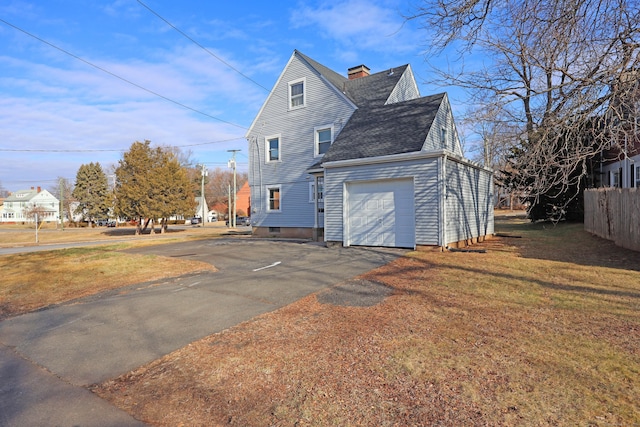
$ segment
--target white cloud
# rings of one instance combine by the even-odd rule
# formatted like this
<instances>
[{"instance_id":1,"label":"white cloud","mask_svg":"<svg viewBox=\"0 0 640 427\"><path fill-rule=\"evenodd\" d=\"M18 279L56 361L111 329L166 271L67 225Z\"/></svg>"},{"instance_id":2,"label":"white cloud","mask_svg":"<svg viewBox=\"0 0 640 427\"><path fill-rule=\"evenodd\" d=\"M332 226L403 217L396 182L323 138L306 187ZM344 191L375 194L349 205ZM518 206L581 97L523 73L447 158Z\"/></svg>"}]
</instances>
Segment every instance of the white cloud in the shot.
<instances>
[{"instance_id":1,"label":"white cloud","mask_svg":"<svg viewBox=\"0 0 640 427\"><path fill-rule=\"evenodd\" d=\"M2 148L17 150L127 149L133 141L149 139L155 144L183 146L239 138L234 142L190 146L195 161L218 163L226 161L226 149L245 148L244 130L196 113L169 102L86 65L69 59L68 63L44 64L24 59L0 57L0 64L11 66L10 76L0 72L0 135ZM248 126L266 96L265 92L196 47L188 46L168 51L158 51L153 59L118 62L113 60L95 60L96 65L159 94L215 117ZM122 152L65 153L30 151L16 152L4 150L1 154L3 167L0 171L0 182L4 187L14 191L25 186L43 185L59 176L73 178L81 164L91 162L116 163Z\"/></svg>"},{"instance_id":2,"label":"white cloud","mask_svg":"<svg viewBox=\"0 0 640 427\"><path fill-rule=\"evenodd\" d=\"M398 53L415 50L415 38L413 34L403 30L404 21L394 3L388 5L365 0L347 0L349 1L326 2L317 7L303 6L293 11L290 22L295 29L310 26L318 27L318 36L334 40L348 51L366 50ZM356 55L348 52L344 56Z\"/></svg>"}]
</instances>

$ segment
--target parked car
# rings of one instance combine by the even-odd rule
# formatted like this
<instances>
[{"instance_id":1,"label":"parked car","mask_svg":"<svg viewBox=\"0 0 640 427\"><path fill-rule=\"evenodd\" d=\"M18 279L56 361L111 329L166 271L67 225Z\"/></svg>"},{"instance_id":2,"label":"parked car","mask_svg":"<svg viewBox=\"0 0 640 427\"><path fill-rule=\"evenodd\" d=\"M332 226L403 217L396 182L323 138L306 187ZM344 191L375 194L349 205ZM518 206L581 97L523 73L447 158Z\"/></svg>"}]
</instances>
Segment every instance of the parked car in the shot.
<instances>
[{"instance_id":1,"label":"parked car","mask_svg":"<svg viewBox=\"0 0 640 427\"><path fill-rule=\"evenodd\" d=\"M109 221L106 219L100 219L96 221L97 226L107 226Z\"/></svg>"},{"instance_id":2,"label":"parked car","mask_svg":"<svg viewBox=\"0 0 640 427\"><path fill-rule=\"evenodd\" d=\"M191 224L194 225L200 224L201 222L201 218L199 217L193 217L191 220Z\"/></svg>"},{"instance_id":3,"label":"parked car","mask_svg":"<svg viewBox=\"0 0 640 427\"><path fill-rule=\"evenodd\" d=\"M109 220L106 225L108 227L116 227L116 221L114 220Z\"/></svg>"},{"instance_id":4,"label":"parked car","mask_svg":"<svg viewBox=\"0 0 640 427\"><path fill-rule=\"evenodd\" d=\"M250 226L251 224L250 217L236 217L236 226ZM227 220L226 223L227 226L229 226L229 220Z\"/></svg>"}]
</instances>

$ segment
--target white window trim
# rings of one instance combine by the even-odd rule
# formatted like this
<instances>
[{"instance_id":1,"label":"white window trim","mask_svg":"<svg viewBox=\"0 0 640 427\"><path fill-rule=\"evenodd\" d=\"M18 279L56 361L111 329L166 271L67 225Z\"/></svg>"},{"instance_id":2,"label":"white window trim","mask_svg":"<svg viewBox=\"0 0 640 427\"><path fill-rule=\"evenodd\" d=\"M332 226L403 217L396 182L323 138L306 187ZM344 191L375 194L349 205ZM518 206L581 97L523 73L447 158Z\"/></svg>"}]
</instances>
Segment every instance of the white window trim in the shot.
<instances>
[{"instance_id":1,"label":"white window trim","mask_svg":"<svg viewBox=\"0 0 640 427\"><path fill-rule=\"evenodd\" d=\"M273 135L265 136L264 144L265 148L265 163L276 163L282 161L282 139L281 134L275 134ZM270 152L269 141L278 138L278 160L272 160L268 157L270 157Z\"/></svg>"},{"instance_id":2,"label":"white window trim","mask_svg":"<svg viewBox=\"0 0 640 427\"><path fill-rule=\"evenodd\" d=\"M319 135L319 131L327 129L330 129L331 133L331 139L330 144L333 144L335 138L335 134L334 125L332 124L326 124L328 125L314 127L314 157L321 157L325 154L320 154L319 151L319 141L318 137Z\"/></svg>"},{"instance_id":3,"label":"white window trim","mask_svg":"<svg viewBox=\"0 0 640 427\"><path fill-rule=\"evenodd\" d=\"M267 212L278 213L278 212L282 212L282 192L281 185L269 185L267 186L266 187L266 208ZM278 189L280 197L279 202L279 209L275 210L270 208L270 190L272 189Z\"/></svg>"},{"instance_id":4,"label":"white window trim","mask_svg":"<svg viewBox=\"0 0 640 427\"><path fill-rule=\"evenodd\" d=\"M298 79L288 82L288 95L287 100L288 106L288 110L294 110L306 107L307 101L307 96L306 92L307 86L306 81L306 77ZM297 84L302 82L303 86L303 91L302 95L303 99L303 104L296 106L292 106L291 104L292 97L292 93L291 89L293 85Z\"/></svg>"}]
</instances>

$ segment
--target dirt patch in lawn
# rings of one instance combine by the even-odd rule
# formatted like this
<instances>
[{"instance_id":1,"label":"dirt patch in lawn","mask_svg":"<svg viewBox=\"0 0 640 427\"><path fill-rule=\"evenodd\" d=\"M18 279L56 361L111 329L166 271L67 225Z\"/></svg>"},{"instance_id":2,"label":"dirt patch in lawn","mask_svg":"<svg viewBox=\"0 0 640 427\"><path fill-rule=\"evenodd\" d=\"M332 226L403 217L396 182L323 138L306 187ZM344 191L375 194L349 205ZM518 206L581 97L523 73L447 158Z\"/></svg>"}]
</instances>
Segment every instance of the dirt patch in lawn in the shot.
<instances>
[{"instance_id":1,"label":"dirt patch in lawn","mask_svg":"<svg viewBox=\"0 0 640 427\"><path fill-rule=\"evenodd\" d=\"M640 275L637 269L640 255L609 246L601 252L602 240L592 238L570 223L546 230L527 223L511 224L508 231L523 235L521 239L499 238L481 244L487 253L457 253L415 252L376 270L225 331L210 336L118 378L93 387L93 391L143 421L160 426L196 426L229 425L247 426L404 425L632 425L640 423ZM555 257L547 245L564 240L562 256Z\"/></svg>"}]
</instances>

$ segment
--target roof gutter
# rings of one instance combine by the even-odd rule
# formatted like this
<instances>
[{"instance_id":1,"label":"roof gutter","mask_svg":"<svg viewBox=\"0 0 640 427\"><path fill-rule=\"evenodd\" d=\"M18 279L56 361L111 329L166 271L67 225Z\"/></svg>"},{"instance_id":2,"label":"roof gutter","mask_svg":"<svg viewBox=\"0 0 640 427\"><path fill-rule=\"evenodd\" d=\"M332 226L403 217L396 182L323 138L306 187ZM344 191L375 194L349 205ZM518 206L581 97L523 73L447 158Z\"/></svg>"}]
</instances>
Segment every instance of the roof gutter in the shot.
<instances>
[{"instance_id":1,"label":"roof gutter","mask_svg":"<svg viewBox=\"0 0 640 427\"><path fill-rule=\"evenodd\" d=\"M418 151L385 156L371 157L333 161L325 162L321 165L326 169L365 165L389 163L391 162L406 161L424 159L444 157L465 165L492 173L492 169L475 162L473 162L458 155L449 150L438 150L434 151Z\"/></svg>"}]
</instances>

